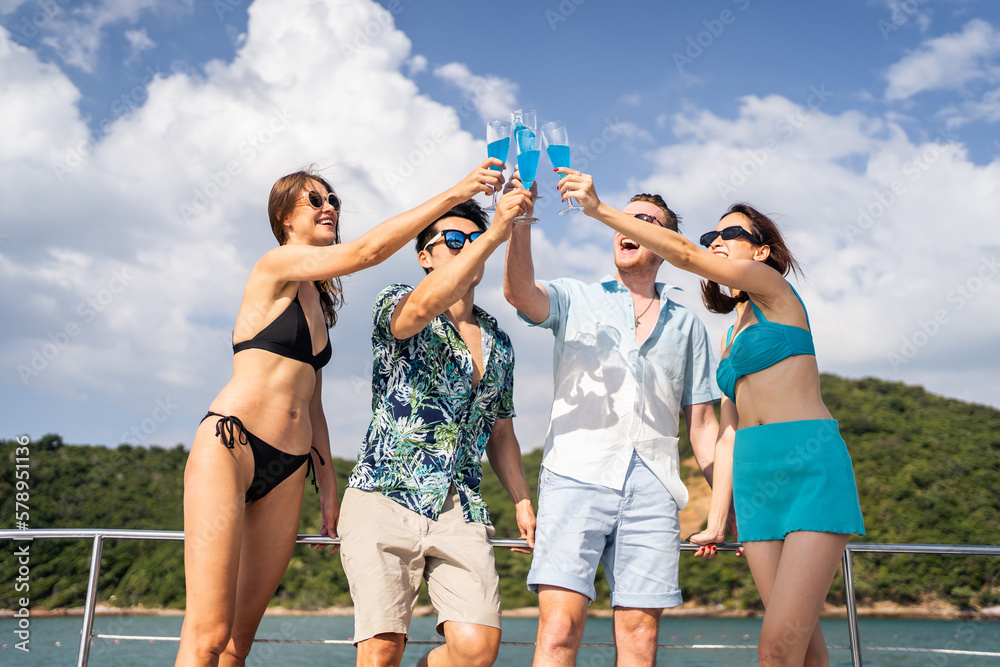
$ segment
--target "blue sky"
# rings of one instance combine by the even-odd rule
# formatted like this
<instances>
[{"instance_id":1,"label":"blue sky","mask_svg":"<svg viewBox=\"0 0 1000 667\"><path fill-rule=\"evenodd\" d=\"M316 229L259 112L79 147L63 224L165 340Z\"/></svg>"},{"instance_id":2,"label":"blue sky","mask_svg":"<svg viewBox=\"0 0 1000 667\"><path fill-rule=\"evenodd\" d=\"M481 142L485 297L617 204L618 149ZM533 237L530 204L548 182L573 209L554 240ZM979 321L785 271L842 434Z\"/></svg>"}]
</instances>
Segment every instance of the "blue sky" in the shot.
<instances>
[{"instance_id":1,"label":"blue sky","mask_svg":"<svg viewBox=\"0 0 1000 667\"><path fill-rule=\"evenodd\" d=\"M659 191L683 217L682 231L695 240L734 201L746 200L775 216L807 272L796 282L810 310L821 369L851 377L874 376L917 384L944 395L1000 407L1000 384L993 352L1000 327L998 243L991 234L1000 205L1000 6L985 0L885 0L809 3L726 0L686 3L580 0L492 3L346 0L97 0L0 0L0 274L5 331L0 341L0 414L6 437L57 432L73 443L189 445L198 421L232 373L228 337L249 268L273 243L266 221L266 195L275 178L308 164L318 165L344 198L343 233L348 238L448 187L485 156L485 122L516 107L535 107L541 121L566 121L576 163L594 175L601 197L620 206L637 191ZM358 449L369 415L370 305L379 288L421 278L415 259L406 248L384 265L345 279L348 303L332 336L336 354L325 372L324 393L335 454L352 457ZM519 325L500 293L500 255L491 262L476 299L511 333L517 352L517 431L525 450L542 445L551 391L551 336ZM555 217L555 195L539 204L542 221L533 231L537 274L595 279L611 271L611 233L588 217ZM660 279L685 288L676 298L700 315L715 339L730 321L703 311L694 279L665 266Z\"/></svg>"}]
</instances>

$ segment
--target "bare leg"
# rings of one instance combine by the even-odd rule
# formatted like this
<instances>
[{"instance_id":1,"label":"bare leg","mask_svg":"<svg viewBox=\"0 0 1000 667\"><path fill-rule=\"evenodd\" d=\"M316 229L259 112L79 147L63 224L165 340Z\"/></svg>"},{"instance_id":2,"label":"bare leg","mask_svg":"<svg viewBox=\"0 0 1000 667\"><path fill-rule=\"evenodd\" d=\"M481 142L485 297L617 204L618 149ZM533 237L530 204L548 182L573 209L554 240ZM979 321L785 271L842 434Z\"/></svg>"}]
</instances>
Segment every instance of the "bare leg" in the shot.
<instances>
[{"instance_id":1,"label":"bare leg","mask_svg":"<svg viewBox=\"0 0 1000 667\"><path fill-rule=\"evenodd\" d=\"M501 636L501 632L499 628L477 624L453 622L449 621L443 624L445 644L434 649L419 660L418 667L490 667L495 661L498 654Z\"/></svg>"},{"instance_id":2,"label":"bare leg","mask_svg":"<svg viewBox=\"0 0 1000 667\"><path fill-rule=\"evenodd\" d=\"M357 667L399 667L405 648L405 635L396 633L384 633L358 643Z\"/></svg>"},{"instance_id":3,"label":"bare leg","mask_svg":"<svg viewBox=\"0 0 1000 667\"><path fill-rule=\"evenodd\" d=\"M266 495L249 506L246 510L236 593L236 609L231 640L219 661L220 667L242 667L252 647L258 625L285 572L295 544L301 510L306 467L304 466Z\"/></svg>"},{"instance_id":4,"label":"bare leg","mask_svg":"<svg viewBox=\"0 0 1000 667\"><path fill-rule=\"evenodd\" d=\"M821 667L829 664L829 658L819 623L819 616L848 539L848 535L802 531L790 533L784 541L750 542L746 544L746 554L759 592L766 609L758 649L759 664L763 667L807 665Z\"/></svg>"},{"instance_id":5,"label":"bare leg","mask_svg":"<svg viewBox=\"0 0 1000 667\"><path fill-rule=\"evenodd\" d=\"M237 580L244 519L244 495L253 473L252 453L245 447L227 449L214 434L214 420L209 419L199 427L185 468L184 485L184 502L186 609L176 666L215 666L229 641L235 612Z\"/></svg>"},{"instance_id":6,"label":"bare leg","mask_svg":"<svg viewBox=\"0 0 1000 667\"><path fill-rule=\"evenodd\" d=\"M650 667L655 665L658 639L659 620L663 609L646 609L615 607L613 630L617 656L616 667Z\"/></svg>"},{"instance_id":7,"label":"bare leg","mask_svg":"<svg viewBox=\"0 0 1000 667\"><path fill-rule=\"evenodd\" d=\"M559 587L540 585L538 589L539 607L539 620L533 664L536 667L573 667L576 663L576 659L585 626L589 598L582 594Z\"/></svg>"}]
</instances>

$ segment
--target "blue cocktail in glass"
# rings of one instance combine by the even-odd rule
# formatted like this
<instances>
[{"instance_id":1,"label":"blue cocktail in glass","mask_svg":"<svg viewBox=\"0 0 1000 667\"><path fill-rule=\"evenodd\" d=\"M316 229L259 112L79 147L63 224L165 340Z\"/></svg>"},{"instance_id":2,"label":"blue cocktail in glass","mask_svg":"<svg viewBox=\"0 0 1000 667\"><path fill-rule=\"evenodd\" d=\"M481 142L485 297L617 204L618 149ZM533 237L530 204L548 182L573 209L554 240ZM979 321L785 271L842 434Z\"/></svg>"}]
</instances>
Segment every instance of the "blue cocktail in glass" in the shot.
<instances>
[{"instance_id":1,"label":"blue cocktail in glass","mask_svg":"<svg viewBox=\"0 0 1000 667\"><path fill-rule=\"evenodd\" d=\"M540 155L539 145L535 132L529 129L523 129L515 132L515 138L517 150L517 162L520 179L525 189L530 189L535 180L537 172ZM534 224L539 219L529 216L517 216L514 221L523 224Z\"/></svg>"},{"instance_id":2,"label":"blue cocktail in glass","mask_svg":"<svg viewBox=\"0 0 1000 667\"><path fill-rule=\"evenodd\" d=\"M568 144L568 137L564 122L556 121L542 125L541 133L546 145L546 150L553 168L570 168L570 148ZM566 207L557 212L561 215L575 214L583 208L570 197Z\"/></svg>"}]
</instances>

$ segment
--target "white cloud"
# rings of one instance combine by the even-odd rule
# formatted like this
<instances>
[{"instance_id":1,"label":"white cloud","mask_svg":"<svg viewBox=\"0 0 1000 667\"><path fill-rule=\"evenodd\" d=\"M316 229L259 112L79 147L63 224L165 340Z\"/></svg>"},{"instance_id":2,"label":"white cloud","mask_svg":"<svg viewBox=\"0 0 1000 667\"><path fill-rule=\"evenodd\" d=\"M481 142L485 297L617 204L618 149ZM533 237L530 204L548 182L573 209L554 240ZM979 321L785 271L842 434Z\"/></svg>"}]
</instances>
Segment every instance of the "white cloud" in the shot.
<instances>
[{"instance_id":1,"label":"white cloud","mask_svg":"<svg viewBox=\"0 0 1000 667\"><path fill-rule=\"evenodd\" d=\"M149 36L145 28L135 30L129 30L125 31L125 36L130 45L130 54L126 62L132 62L143 52L153 48L157 45Z\"/></svg>"},{"instance_id":2,"label":"white cloud","mask_svg":"<svg viewBox=\"0 0 1000 667\"><path fill-rule=\"evenodd\" d=\"M890 67L886 75L888 85L885 95L888 100L892 101L908 99L922 92L939 89L958 89L975 80L995 80L1000 72L996 60L1000 50L1000 33L983 19L973 19L966 24L962 32L950 34L925 41L921 48L905 57Z\"/></svg>"},{"instance_id":3,"label":"white cloud","mask_svg":"<svg viewBox=\"0 0 1000 667\"><path fill-rule=\"evenodd\" d=\"M17 159L33 163L35 168L56 156L55 146L66 145L82 138L85 131L75 107L80 97L79 92L65 76L54 65L41 63L32 52L14 42L8 31L0 26L0 61L4 75L0 80L0 96L4 101L0 108L0 166L5 172Z\"/></svg>"},{"instance_id":4,"label":"white cloud","mask_svg":"<svg viewBox=\"0 0 1000 667\"><path fill-rule=\"evenodd\" d=\"M42 3L46 20L34 22L35 27L44 35L42 42L56 51L65 64L78 68L86 72L92 72L106 29L120 22L135 23L144 12L152 12L159 15L175 13L188 13L192 10L193 0L104 0L78 5L62 6L66 3L53 2Z\"/></svg>"},{"instance_id":5,"label":"white cloud","mask_svg":"<svg viewBox=\"0 0 1000 667\"><path fill-rule=\"evenodd\" d=\"M20 7L28 2L30 0L0 0L0 16L7 15L14 12Z\"/></svg>"},{"instance_id":6,"label":"white cloud","mask_svg":"<svg viewBox=\"0 0 1000 667\"><path fill-rule=\"evenodd\" d=\"M973 119L982 119L988 122L1000 122L1000 87L986 93L979 102L970 102L967 106L967 113Z\"/></svg>"},{"instance_id":7,"label":"white cloud","mask_svg":"<svg viewBox=\"0 0 1000 667\"><path fill-rule=\"evenodd\" d=\"M633 123L625 121L620 121L610 126L614 131L624 137L631 139L638 139L645 143L654 143L654 138L648 131Z\"/></svg>"},{"instance_id":8,"label":"white cloud","mask_svg":"<svg viewBox=\"0 0 1000 667\"><path fill-rule=\"evenodd\" d=\"M434 75L453 85L463 93L463 105L471 105L476 110L483 121L507 118L511 110L516 107L518 85L502 77L474 75L463 63L449 63L434 69Z\"/></svg>"},{"instance_id":9,"label":"white cloud","mask_svg":"<svg viewBox=\"0 0 1000 667\"><path fill-rule=\"evenodd\" d=\"M426 57L418 54L413 56L408 63L408 74L412 77L427 70L428 66L428 61Z\"/></svg>"}]
</instances>

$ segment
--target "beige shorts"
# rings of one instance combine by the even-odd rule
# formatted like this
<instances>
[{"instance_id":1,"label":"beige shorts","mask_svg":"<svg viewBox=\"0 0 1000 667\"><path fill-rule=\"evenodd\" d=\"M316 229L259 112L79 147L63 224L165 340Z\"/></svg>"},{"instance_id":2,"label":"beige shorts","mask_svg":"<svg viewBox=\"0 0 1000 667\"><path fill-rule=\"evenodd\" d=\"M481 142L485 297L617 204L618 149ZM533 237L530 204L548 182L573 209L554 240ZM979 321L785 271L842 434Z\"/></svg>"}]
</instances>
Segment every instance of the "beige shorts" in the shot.
<instances>
[{"instance_id":1,"label":"beige shorts","mask_svg":"<svg viewBox=\"0 0 1000 667\"><path fill-rule=\"evenodd\" d=\"M443 635L443 624L448 621L500 627L500 604L493 550L489 540L495 532L492 526L465 522L457 492L448 498L437 521L433 521L379 494L348 487L344 494L338 531L342 541L340 552L355 608L355 643L386 633L406 634L415 607L422 578L426 580L431 601L438 615L437 632Z\"/></svg>"}]
</instances>

